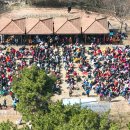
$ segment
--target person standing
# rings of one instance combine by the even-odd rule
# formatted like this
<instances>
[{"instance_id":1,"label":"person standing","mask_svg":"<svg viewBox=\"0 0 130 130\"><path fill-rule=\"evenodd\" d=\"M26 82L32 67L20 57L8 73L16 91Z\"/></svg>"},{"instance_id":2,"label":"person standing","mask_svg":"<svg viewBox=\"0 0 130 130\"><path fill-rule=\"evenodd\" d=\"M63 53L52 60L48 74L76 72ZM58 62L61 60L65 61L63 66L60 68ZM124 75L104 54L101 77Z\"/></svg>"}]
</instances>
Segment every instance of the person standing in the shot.
<instances>
[{"instance_id":1,"label":"person standing","mask_svg":"<svg viewBox=\"0 0 130 130\"><path fill-rule=\"evenodd\" d=\"M2 106L0 102L0 108L2 111Z\"/></svg>"},{"instance_id":2,"label":"person standing","mask_svg":"<svg viewBox=\"0 0 130 130\"><path fill-rule=\"evenodd\" d=\"M7 108L7 102L5 98L3 101L3 107Z\"/></svg>"},{"instance_id":3,"label":"person standing","mask_svg":"<svg viewBox=\"0 0 130 130\"><path fill-rule=\"evenodd\" d=\"M71 2L69 0L68 5L68 13L70 13L72 6Z\"/></svg>"}]
</instances>

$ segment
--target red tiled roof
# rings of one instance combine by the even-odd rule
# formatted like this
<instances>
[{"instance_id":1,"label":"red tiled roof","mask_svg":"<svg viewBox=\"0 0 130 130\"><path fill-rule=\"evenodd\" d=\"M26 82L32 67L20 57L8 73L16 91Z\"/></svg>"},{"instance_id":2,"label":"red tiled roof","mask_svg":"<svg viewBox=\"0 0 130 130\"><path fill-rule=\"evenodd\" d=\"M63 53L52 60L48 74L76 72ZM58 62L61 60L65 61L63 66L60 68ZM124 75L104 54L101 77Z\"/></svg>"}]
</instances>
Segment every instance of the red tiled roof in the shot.
<instances>
[{"instance_id":1,"label":"red tiled roof","mask_svg":"<svg viewBox=\"0 0 130 130\"><path fill-rule=\"evenodd\" d=\"M30 25L30 20L29 21L29 22L26 27L28 28L26 30L27 34L47 34L45 35L49 34L53 34L53 22L52 18L48 18L50 19L44 19L40 20L40 19L31 20L32 21Z\"/></svg>"},{"instance_id":2,"label":"red tiled roof","mask_svg":"<svg viewBox=\"0 0 130 130\"><path fill-rule=\"evenodd\" d=\"M0 19L0 31L11 22L11 19L10 19L3 17L1 18Z\"/></svg>"},{"instance_id":3,"label":"red tiled roof","mask_svg":"<svg viewBox=\"0 0 130 130\"><path fill-rule=\"evenodd\" d=\"M53 34L53 32L56 34L81 34L81 26L82 28L82 33L85 34L107 34L109 33L108 24L106 18L94 19L93 17L93 19L89 17L83 17L81 18L75 18L71 19L63 18L54 18L56 19L51 18L43 19L31 18L27 19L23 18L19 19L15 19L11 20L6 18L1 18L0 23L0 34L25 34L25 30L27 34L44 34L48 35L49 34Z\"/></svg>"},{"instance_id":4,"label":"red tiled roof","mask_svg":"<svg viewBox=\"0 0 130 130\"><path fill-rule=\"evenodd\" d=\"M60 18L56 19L54 21L54 27L55 31L53 31L57 34L80 34L81 32L81 28L80 30L81 26L80 28L81 24L77 22L80 22L80 19L78 18L73 19L69 19L69 20L65 18L64 19Z\"/></svg>"},{"instance_id":5,"label":"red tiled roof","mask_svg":"<svg viewBox=\"0 0 130 130\"><path fill-rule=\"evenodd\" d=\"M109 30L108 26L108 22L106 17L98 19L95 20L97 21L104 27L108 30Z\"/></svg>"},{"instance_id":6,"label":"red tiled roof","mask_svg":"<svg viewBox=\"0 0 130 130\"><path fill-rule=\"evenodd\" d=\"M26 19L24 18L20 18L22 19L13 19L13 21L25 34L26 21Z\"/></svg>"},{"instance_id":7,"label":"red tiled roof","mask_svg":"<svg viewBox=\"0 0 130 130\"><path fill-rule=\"evenodd\" d=\"M48 18L46 19L41 19L41 20L53 33L53 18Z\"/></svg>"},{"instance_id":8,"label":"red tiled roof","mask_svg":"<svg viewBox=\"0 0 130 130\"><path fill-rule=\"evenodd\" d=\"M77 29L81 31L81 18L79 17L71 19L68 20L77 28Z\"/></svg>"},{"instance_id":9,"label":"red tiled roof","mask_svg":"<svg viewBox=\"0 0 130 130\"><path fill-rule=\"evenodd\" d=\"M23 19L18 19L12 20L5 26L4 27L0 32L0 34L8 34L13 35L11 34L16 34L20 35L21 34L25 34L25 18L21 18Z\"/></svg>"},{"instance_id":10,"label":"red tiled roof","mask_svg":"<svg viewBox=\"0 0 130 130\"><path fill-rule=\"evenodd\" d=\"M81 20L82 32L85 32L86 29L94 23L95 19L94 18L86 17L82 17Z\"/></svg>"},{"instance_id":11,"label":"red tiled roof","mask_svg":"<svg viewBox=\"0 0 130 130\"><path fill-rule=\"evenodd\" d=\"M26 21L26 32L29 32L39 21L39 19L33 18L27 18Z\"/></svg>"},{"instance_id":12,"label":"red tiled roof","mask_svg":"<svg viewBox=\"0 0 130 130\"><path fill-rule=\"evenodd\" d=\"M64 23L65 25L65 23L67 20L67 18L54 18L54 32L56 32Z\"/></svg>"},{"instance_id":13,"label":"red tiled roof","mask_svg":"<svg viewBox=\"0 0 130 130\"><path fill-rule=\"evenodd\" d=\"M82 33L87 34L108 34L109 32L109 30L107 29L97 21L95 21Z\"/></svg>"}]
</instances>

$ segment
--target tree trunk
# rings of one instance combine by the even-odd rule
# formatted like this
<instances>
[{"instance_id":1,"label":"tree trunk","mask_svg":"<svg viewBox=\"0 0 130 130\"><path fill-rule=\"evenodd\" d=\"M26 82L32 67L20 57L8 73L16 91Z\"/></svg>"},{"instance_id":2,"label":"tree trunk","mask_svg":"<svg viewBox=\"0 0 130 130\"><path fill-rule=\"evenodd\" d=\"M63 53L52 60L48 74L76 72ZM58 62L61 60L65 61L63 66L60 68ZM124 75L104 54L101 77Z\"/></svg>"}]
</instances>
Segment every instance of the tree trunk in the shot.
<instances>
[{"instance_id":1,"label":"tree trunk","mask_svg":"<svg viewBox=\"0 0 130 130\"><path fill-rule=\"evenodd\" d=\"M121 21L121 24L120 33L122 33L123 23L123 21Z\"/></svg>"}]
</instances>

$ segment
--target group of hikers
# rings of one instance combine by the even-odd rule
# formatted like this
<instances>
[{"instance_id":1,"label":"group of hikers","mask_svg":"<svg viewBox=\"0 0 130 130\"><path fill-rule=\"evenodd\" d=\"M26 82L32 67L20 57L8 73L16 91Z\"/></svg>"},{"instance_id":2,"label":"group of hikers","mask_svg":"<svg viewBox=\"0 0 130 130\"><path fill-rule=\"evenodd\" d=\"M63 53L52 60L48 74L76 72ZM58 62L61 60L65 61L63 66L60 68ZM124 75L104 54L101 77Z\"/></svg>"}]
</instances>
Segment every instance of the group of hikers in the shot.
<instances>
[{"instance_id":1,"label":"group of hikers","mask_svg":"<svg viewBox=\"0 0 130 130\"><path fill-rule=\"evenodd\" d=\"M38 45L38 46L26 48L27 47L23 46L18 49L16 49L12 47L8 47L4 49L2 47L0 50L0 75L1 73L0 80L0 95L5 95L10 94L13 100L13 105L15 109L16 105L17 99L16 99L11 87L13 79L13 75L15 74L18 75L20 70L21 70L25 67L30 67L31 65L35 65L40 68L45 70L46 74L53 73L59 80L60 76L60 62L59 49L53 46L49 47L47 43L42 43ZM58 90L59 92L59 85L58 80L53 88L54 91Z\"/></svg>"},{"instance_id":2,"label":"group of hikers","mask_svg":"<svg viewBox=\"0 0 130 130\"><path fill-rule=\"evenodd\" d=\"M105 97L109 97L109 99L121 95L127 99L129 98L130 90L130 77L129 79L130 73L130 48L129 46L117 47L109 48L109 47L104 50L101 50L100 47L94 45L93 44L91 48L89 48L88 53L90 56L90 61L92 69L92 72L90 69L90 73L89 78L92 79L93 77L93 88L95 91L95 93L99 94L101 99L102 99ZM88 80L83 83L87 84Z\"/></svg>"},{"instance_id":3,"label":"group of hikers","mask_svg":"<svg viewBox=\"0 0 130 130\"><path fill-rule=\"evenodd\" d=\"M84 90L83 95L89 96L92 89L95 93L100 96L100 99L117 97L117 96L121 95L127 99L129 98L130 86L130 82L129 78L130 74L130 46L118 46L103 48L93 42L89 48L84 45L79 43L79 39L77 37L73 45L71 38L67 46L61 39L61 45L59 40L55 38L55 44L50 43L51 38L45 42L42 42L34 46L27 47L23 46L16 49L10 46L6 48L0 48L0 95L4 95L9 94L12 96L14 107L15 109L17 101L13 94L11 86L13 79L13 74L16 74L26 66L28 67L34 64L38 67L45 70L48 75L50 73L55 75L58 79L53 88L54 92L60 91L60 86L62 73L60 71L63 63L64 71L66 72L65 79L64 79L68 85L69 91L69 95L72 95L74 89L81 89L76 87L77 82L82 83L81 87L82 86Z\"/></svg>"},{"instance_id":4,"label":"group of hikers","mask_svg":"<svg viewBox=\"0 0 130 130\"><path fill-rule=\"evenodd\" d=\"M57 45L61 45L62 43L67 44L75 43L79 42L83 44L85 43L86 44L90 45L92 43L99 44L97 45L102 45L106 44L104 45L115 44L122 44L122 40L127 39L127 37L128 37L126 33L116 33L114 34L110 32L110 34L103 36L105 35L87 35L86 38L82 35L75 35L71 36L61 35L55 35L41 36L35 35L37 36L22 36L22 38L19 36L12 35L10 36L4 36L4 40L3 42L0 40L3 44L17 45L27 45L38 44L42 42L46 42L47 41L49 46L50 45L54 44Z\"/></svg>"},{"instance_id":5,"label":"group of hikers","mask_svg":"<svg viewBox=\"0 0 130 130\"><path fill-rule=\"evenodd\" d=\"M126 98L127 99L129 98L130 90L130 47L128 46L123 46L117 47L119 46L112 47L108 47L103 49L98 46L98 45L94 44L90 45L92 46L87 48L81 45L77 44L66 46L65 46L63 50L63 57L64 67L66 71L66 76L69 86L70 90L70 94L72 94L76 80L74 80L74 77L78 77L79 80L79 72L83 72L80 75L81 78L83 83L82 87L86 92L82 94L85 94L89 96L91 90L94 90L95 93L100 96L100 99L103 100L104 98L108 98L109 100L120 95ZM79 70L74 69L76 65L77 64ZM73 75L73 77L71 76L69 75Z\"/></svg>"}]
</instances>

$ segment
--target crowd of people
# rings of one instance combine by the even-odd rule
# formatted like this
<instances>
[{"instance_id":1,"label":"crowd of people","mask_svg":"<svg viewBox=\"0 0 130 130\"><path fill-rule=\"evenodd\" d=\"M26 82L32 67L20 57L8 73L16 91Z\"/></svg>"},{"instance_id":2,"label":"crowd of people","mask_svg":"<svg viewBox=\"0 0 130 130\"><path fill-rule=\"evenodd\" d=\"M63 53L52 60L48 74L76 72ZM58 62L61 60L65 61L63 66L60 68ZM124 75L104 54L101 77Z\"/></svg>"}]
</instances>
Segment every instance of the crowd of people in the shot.
<instances>
[{"instance_id":1,"label":"crowd of people","mask_svg":"<svg viewBox=\"0 0 130 130\"><path fill-rule=\"evenodd\" d=\"M90 47L87 47L82 44L79 44L77 39L75 44L70 43L69 45L65 45L63 41L60 46L52 45L46 42L42 42L35 46L30 46L28 49L24 46L17 49L10 47L4 48L6 49L1 48L0 51L0 94L3 95L10 94L14 100L13 104L16 105L17 100L13 96L11 89L11 84L13 80L13 74L18 74L19 70L22 70L26 66L28 67L34 64L38 66L39 68L44 69L47 74L52 72L56 76L58 80L55 84L53 88L54 91L60 91L61 75L60 71L63 63L64 70L66 73L65 80L68 85L69 91L68 90L70 97L75 89L81 89L76 87L77 82L82 83L83 90L85 91L81 94L89 96L92 89L95 93L100 96L101 101L102 100L107 97L110 99L117 96L121 95L127 99L129 98L130 90L130 46L118 46L103 48L96 44L92 43Z\"/></svg>"},{"instance_id":2,"label":"crowd of people","mask_svg":"<svg viewBox=\"0 0 130 130\"><path fill-rule=\"evenodd\" d=\"M95 44L92 44L91 47L86 48L81 45L75 44L76 45L71 45L63 47L64 52L63 53L63 59L64 65L66 72L66 76L71 92L70 90L71 95L74 88L75 80L70 76L72 73L73 77L74 77L79 75L74 69L74 64L78 64L78 68L80 72L83 72L80 74L81 77L83 81L83 85L82 86L86 92L85 94L89 95L92 88L95 92L95 93L99 95L101 100L108 97L108 99L112 99L114 97L121 95L127 99L129 98L130 90L130 47L128 46L124 46L120 47L116 46L111 48L109 47L105 48L104 50ZM76 62L78 63L73 63Z\"/></svg>"},{"instance_id":3,"label":"crowd of people","mask_svg":"<svg viewBox=\"0 0 130 130\"><path fill-rule=\"evenodd\" d=\"M126 33L116 33L110 32L110 34L103 36L105 35L87 35L86 39L85 38L84 36L76 35L71 36L61 35L45 36L37 36L39 35L33 36L22 36L22 39L21 36L14 36L16 35L6 36L5 35L4 40L3 44L8 44L15 45L19 46L17 45L27 45L38 44L42 42L46 42L50 45L54 44L56 45L60 45L61 43L68 44L80 42L81 43L85 43L86 40L86 42L86 44L97 43L95 44L101 45L108 44L106 45L111 44L120 44L123 42L121 41L128 38L128 37ZM2 42L1 40L0 42Z\"/></svg>"},{"instance_id":4,"label":"crowd of people","mask_svg":"<svg viewBox=\"0 0 130 130\"><path fill-rule=\"evenodd\" d=\"M0 51L0 89L0 95L5 95L10 94L13 100L14 107L16 106L16 102L17 102L12 91L11 85L13 80L13 74L19 74L18 72L24 68L25 66L28 67L32 65L37 65L39 68L44 69L47 74L50 73L54 73L58 80L60 77L60 60L59 49L53 46L49 47L47 43L42 43L37 46L28 48L24 47L26 46L21 47L18 49L16 49L12 47L4 48L6 49L1 48ZM59 90L59 82L57 82L53 88L55 92L55 90Z\"/></svg>"},{"instance_id":5,"label":"crowd of people","mask_svg":"<svg viewBox=\"0 0 130 130\"><path fill-rule=\"evenodd\" d=\"M90 44L93 43L95 43L99 45L99 44L103 44L101 45L105 44L109 45L107 44L122 44L122 41L128 38L127 34L125 33L115 33L111 31L110 34L105 36L101 35L97 35L93 36L89 35L87 37L86 42Z\"/></svg>"},{"instance_id":6,"label":"crowd of people","mask_svg":"<svg viewBox=\"0 0 130 130\"><path fill-rule=\"evenodd\" d=\"M128 99L130 90L130 77L129 79L130 73L130 47L128 46L120 47L106 48L103 52L98 46L92 45L92 46L88 51L88 55L90 55L90 62L92 67L92 71L90 70L91 71L89 77L91 79L93 79L93 88L97 94L99 94L101 99L108 96L111 100L112 97L115 97L121 95ZM84 84L88 84L86 80Z\"/></svg>"}]
</instances>

